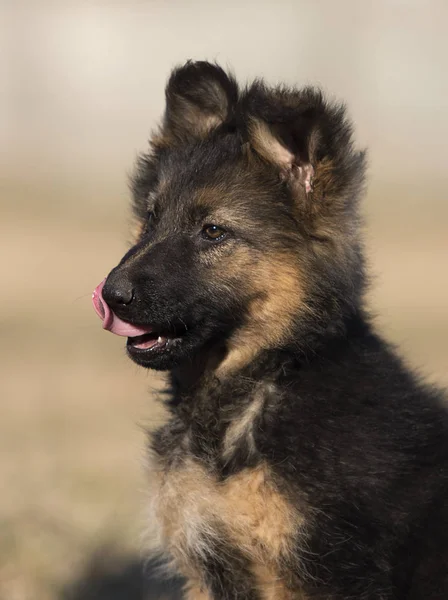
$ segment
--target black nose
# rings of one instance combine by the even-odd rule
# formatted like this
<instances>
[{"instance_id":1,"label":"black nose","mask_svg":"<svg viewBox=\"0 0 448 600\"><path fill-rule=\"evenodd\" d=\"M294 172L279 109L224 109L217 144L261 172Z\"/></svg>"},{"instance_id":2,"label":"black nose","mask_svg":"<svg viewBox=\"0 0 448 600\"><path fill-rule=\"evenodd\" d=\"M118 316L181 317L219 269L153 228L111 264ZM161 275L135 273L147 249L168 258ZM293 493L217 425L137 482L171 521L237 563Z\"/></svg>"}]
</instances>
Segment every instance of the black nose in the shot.
<instances>
[{"instance_id":1,"label":"black nose","mask_svg":"<svg viewBox=\"0 0 448 600\"><path fill-rule=\"evenodd\" d=\"M113 311L114 308L123 308L123 306L129 305L132 301L134 297L134 292L132 284L124 273L114 272L113 270L108 277L102 291L103 298Z\"/></svg>"}]
</instances>

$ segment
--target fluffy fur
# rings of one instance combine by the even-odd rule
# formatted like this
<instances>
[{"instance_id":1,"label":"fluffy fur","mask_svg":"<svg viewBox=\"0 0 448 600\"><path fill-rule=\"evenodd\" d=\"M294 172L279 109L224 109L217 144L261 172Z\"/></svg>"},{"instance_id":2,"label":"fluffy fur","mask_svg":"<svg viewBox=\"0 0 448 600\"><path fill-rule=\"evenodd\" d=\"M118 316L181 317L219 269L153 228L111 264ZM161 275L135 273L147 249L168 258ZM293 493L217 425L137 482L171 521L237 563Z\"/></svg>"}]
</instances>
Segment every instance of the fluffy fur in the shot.
<instances>
[{"instance_id":1,"label":"fluffy fur","mask_svg":"<svg viewBox=\"0 0 448 600\"><path fill-rule=\"evenodd\" d=\"M140 366L169 371L169 422L151 435L153 514L158 549L174 569L187 577L186 597L197 600L441 600L448 597L448 417L442 393L418 380L374 330L364 307L365 278L357 208L364 184L365 156L353 146L351 126L343 106L328 102L317 89L268 88L261 80L240 91L234 79L215 64L190 62L173 72L167 85L165 118L151 141L151 151L140 158L132 182L138 236L133 247L109 276L102 294L117 315L132 324L151 325L159 344L143 348L140 339L127 341L129 354Z\"/></svg>"}]
</instances>

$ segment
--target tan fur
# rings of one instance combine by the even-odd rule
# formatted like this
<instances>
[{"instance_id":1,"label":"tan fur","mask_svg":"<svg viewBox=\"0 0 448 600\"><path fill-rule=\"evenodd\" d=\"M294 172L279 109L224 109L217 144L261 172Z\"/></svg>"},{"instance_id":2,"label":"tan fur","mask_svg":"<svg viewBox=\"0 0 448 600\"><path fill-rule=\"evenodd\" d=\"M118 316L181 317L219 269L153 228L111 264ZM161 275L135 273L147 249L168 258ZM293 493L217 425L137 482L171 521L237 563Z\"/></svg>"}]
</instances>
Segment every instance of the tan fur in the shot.
<instances>
[{"instance_id":1,"label":"tan fur","mask_svg":"<svg viewBox=\"0 0 448 600\"><path fill-rule=\"evenodd\" d=\"M205 589L201 588L200 584L196 582L188 582L184 590L184 596L185 600L212 600L212 598Z\"/></svg>"},{"instance_id":2,"label":"tan fur","mask_svg":"<svg viewBox=\"0 0 448 600\"><path fill-rule=\"evenodd\" d=\"M253 571L257 585L258 592L262 600L306 600L306 597L295 589L289 589L287 583L274 571L268 566L264 565L255 565Z\"/></svg>"},{"instance_id":3,"label":"tan fur","mask_svg":"<svg viewBox=\"0 0 448 600\"><path fill-rule=\"evenodd\" d=\"M266 568L270 569L276 582L281 580L280 572L281 564L292 551L293 540L303 523L303 516L283 497L274 484L267 465L263 464L253 469L246 469L222 482L207 472L202 465L189 457L179 460L179 465L164 471L162 465L155 465L153 523L158 534L155 546L174 558L174 567L194 582L201 581L194 557L207 557L213 550L212 540L218 541L223 537L229 542L253 564L254 574L260 577L259 585L264 585L261 575L266 579ZM201 598L197 584L190 589L190 598Z\"/></svg>"},{"instance_id":4,"label":"tan fur","mask_svg":"<svg viewBox=\"0 0 448 600\"><path fill-rule=\"evenodd\" d=\"M288 337L294 317L307 307L303 305L303 287L304 281L299 264L294 257L280 253L263 256L263 259L254 264L250 260L245 261L241 254L252 254L246 249L240 249L240 257L236 251L232 256L232 268L234 272L246 273L246 284L250 289L253 299L250 305L247 323L237 330L228 343L228 354L226 358L217 370L218 377L223 377L228 373L243 366L253 359L261 350L274 348L282 343Z\"/></svg>"},{"instance_id":5,"label":"tan fur","mask_svg":"<svg viewBox=\"0 0 448 600\"><path fill-rule=\"evenodd\" d=\"M295 531L302 522L302 519L278 491L273 483L267 465L262 465L253 469L246 469L230 478L222 485L221 494L227 508L230 512L229 517L233 517L234 523L229 518L227 522L230 526L230 533L237 545L245 554L254 558L256 562L273 565L289 554Z\"/></svg>"},{"instance_id":6,"label":"tan fur","mask_svg":"<svg viewBox=\"0 0 448 600\"><path fill-rule=\"evenodd\" d=\"M256 416L260 414L263 407L265 395L264 391L260 390L246 408L227 429L224 439L224 443L223 456L224 460L228 460L232 456L239 441L246 437L250 451L254 450L253 426Z\"/></svg>"},{"instance_id":7,"label":"tan fur","mask_svg":"<svg viewBox=\"0 0 448 600\"><path fill-rule=\"evenodd\" d=\"M205 114L202 109L179 96L177 99L179 114L180 129L184 129L188 131L189 134L199 138L204 138L209 134L211 130L218 126L223 121L223 116L216 114Z\"/></svg>"},{"instance_id":8,"label":"tan fur","mask_svg":"<svg viewBox=\"0 0 448 600\"><path fill-rule=\"evenodd\" d=\"M207 111L188 98L178 94L172 97L171 101L173 104L170 114L170 122L162 127L159 132L152 137L151 144L154 148L164 148L182 143L187 139L195 138L198 139L205 139L211 131L217 127L225 120L228 110L228 103L227 98L220 85L214 81L209 81L207 92L209 96L214 99L214 111Z\"/></svg>"},{"instance_id":9,"label":"tan fur","mask_svg":"<svg viewBox=\"0 0 448 600\"><path fill-rule=\"evenodd\" d=\"M220 291L224 288L243 288L252 299L246 324L236 331L229 341L227 356L216 371L217 378L224 378L233 371L242 367L249 362L263 349L272 349L284 342L290 330L293 318L302 310L310 310L303 303L303 289L305 278L302 273L297 257L289 253L273 252L258 257L248 247L232 245L231 254L231 263L227 258L229 250L225 247L217 248L213 253L205 254L200 259L209 267L216 267L215 278ZM230 195L238 198L238 190L221 187L204 187L196 193L195 204L208 210L210 221L225 227L229 222L231 228L247 229L251 226L243 209L236 210L228 207L222 202L223 198Z\"/></svg>"},{"instance_id":10,"label":"tan fur","mask_svg":"<svg viewBox=\"0 0 448 600\"><path fill-rule=\"evenodd\" d=\"M179 130L185 133L189 136L199 139L204 139L212 130L220 125L222 121L221 117L211 114L207 115L201 112L197 108L182 100L184 104L184 109L180 123ZM162 149L176 146L180 144L182 140L178 138L174 132L166 129L153 134L150 141L151 146L155 149Z\"/></svg>"},{"instance_id":11,"label":"tan fur","mask_svg":"<svg viewBox=\"0 0 448 600\"><path fill-rule=\"evenodd\" d=\"M262 600L307 600L303 594L298 595L297 590L291 590L279 576L268 567L264 565L255 565L252 571L255 578L257 590ZM184 593L185 600L212 600L212 598L206 590L197 582L188 582L185 588Z\"/></svg>"},{"instance_id":12,"label":"tan fur","mask_svg":"<svg viewBox=\"0 0 448 600\"><path fill-rule=\"evenodd\" d=\"M249 131L251 142L256 151L268 162L276 164L285 169L289 169L293 161L294 156L272 133L268 125L263 121L253 118L250 120Z\"/></svg>"},{"instance_id":13,"label":"tan fur","mask_svg":"<svg viewBox=\"0 0 448 600\"><path fill-rule=\"evenodd\" d=\"M249 125L249 133L252 146L261 157L278 168L281 180L289 181L297 196L302 196L301 188L304 190L306 195L313 191L314 173L314 167L308 162L295 162L298 158L283 144L280 138L276 135L275 128L262 121L252 118ZM319 138L318 133L312 133L309 145L310 156L314 156Z\"/></svg>"}]
</instances>

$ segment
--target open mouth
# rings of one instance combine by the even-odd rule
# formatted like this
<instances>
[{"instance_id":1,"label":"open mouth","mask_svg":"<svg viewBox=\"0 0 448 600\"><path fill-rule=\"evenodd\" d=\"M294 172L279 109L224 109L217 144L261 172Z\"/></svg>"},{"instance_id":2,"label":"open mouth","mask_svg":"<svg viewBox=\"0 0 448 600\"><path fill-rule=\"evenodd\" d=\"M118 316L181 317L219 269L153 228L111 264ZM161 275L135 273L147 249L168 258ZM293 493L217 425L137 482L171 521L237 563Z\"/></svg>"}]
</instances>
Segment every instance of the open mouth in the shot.
<instances>
[{"instance_id":1,"label":"open mouth","mask_svg":"<svg viewBox=\"0 0 448 600\"><path fill-rule=\"evenodd\" d=\"M108 305L103 298L102 291L106 280L103 280L97 287L93 293L92 299L94 308L97 314L101 319L104 329L120 336L127 337L127 351L130 357L140 364L145 366L149 365L153 357L169 354L171 349L173 349L181 343L181 338L186 332L187 327L183 325L174 329L171 325L167 332L168 327L151 324L137 324L121 319Z\"/></svg>"},{"instance_id":2,"label":"open mouth","mask_svg":"<svg viewBox=\"0 0 448 600\"><path fill-rule=\"evenodd\" d=\"M182 344L182 337L178 333L174 334L167 334L151 332L136 336L128 337L126 348L128 356L136 363L144 367L153 367L161 361L163 361L170 357L175 355Z\"/></svg>"},{"instance_id":3,"label":"open mouth","mask_svg":"<svg viewBox=\"0 0 448 600\"><path fill-rule=\"evenodd\" d=\"M169 336L152 333L145 333L145 334L133 337L128 337L127 344L128 350L139 352L151 351L155 352L165 350L175 338Z\"/></svg>"}]
</instances>

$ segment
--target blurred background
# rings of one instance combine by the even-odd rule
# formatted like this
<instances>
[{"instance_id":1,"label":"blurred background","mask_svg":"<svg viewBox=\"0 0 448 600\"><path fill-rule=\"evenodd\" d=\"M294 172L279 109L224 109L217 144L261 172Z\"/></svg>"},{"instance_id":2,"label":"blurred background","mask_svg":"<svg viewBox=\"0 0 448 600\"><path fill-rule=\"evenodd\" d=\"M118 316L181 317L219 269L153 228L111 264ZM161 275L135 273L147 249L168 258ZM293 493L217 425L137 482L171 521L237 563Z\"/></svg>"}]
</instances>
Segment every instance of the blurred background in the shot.
<instances>
[{"instance_id":1,"label":"blurred background","mask_svg":"<svg viewBox=\"0 0 448 600\"><path fill-rule=\"evenodd\" d=\"M122 340L103 332L90 304L91 291L126 250L129 223L127 177L137 153L146 148L148 134L163 110L164 85L171 67L189 58L210 59L232 68L241 82L260 75L272 83L317 84L348 103L360 145L370 148L369 189L363 210L368 224L367 247L374 285L369 298L380 328L390 340L400 344L407 358L433 381L448 384L447 178L448 134L448 44L447 39L448 5L446 0L345 0L171 1L130 0L90 1L1 0L0 5L0 195L1 331L0 508L0 600L138 600L158 597L162 589L152 578L142 578L145 519L144 430L163 418L154 393L162 383L152 374L140 371L125 358Z\"/></svg>"}]
</instances>

